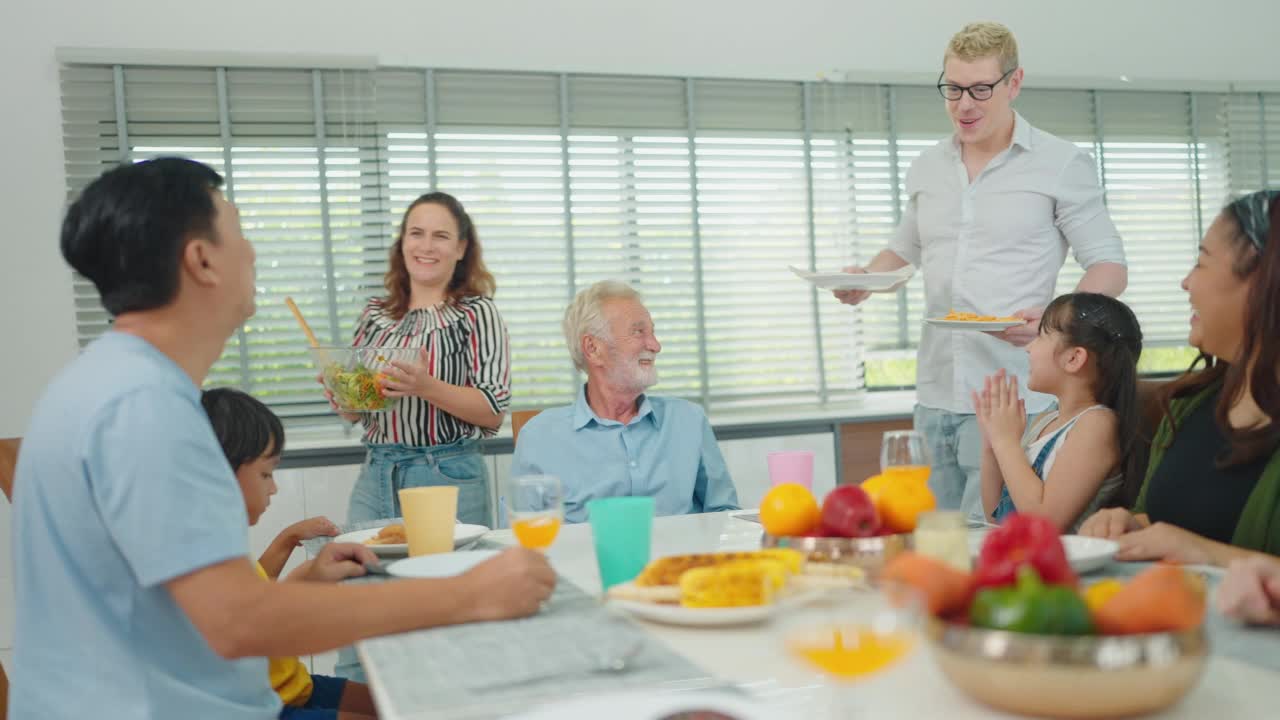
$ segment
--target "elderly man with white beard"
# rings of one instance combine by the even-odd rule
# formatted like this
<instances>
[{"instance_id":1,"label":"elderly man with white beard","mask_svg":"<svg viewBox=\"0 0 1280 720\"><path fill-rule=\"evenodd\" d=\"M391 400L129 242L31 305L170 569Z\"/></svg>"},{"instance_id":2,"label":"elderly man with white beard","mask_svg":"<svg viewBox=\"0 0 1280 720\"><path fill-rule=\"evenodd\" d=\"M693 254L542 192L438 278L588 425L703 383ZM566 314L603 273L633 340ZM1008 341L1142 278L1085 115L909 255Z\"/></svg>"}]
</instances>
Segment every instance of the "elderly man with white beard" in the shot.
<instances>
[{"instance_id":1,"label":"elderly man with white beard","mask_svg":"<svg viewBox=\"0 0 1280 720\"><path fill-rule=\"evenodd\" d=\"M679 398L645 395L645 390L658 382L655 360L662 347L656 338L652 319L636 290L618 281L601 281L580 292L565 313L563 329L573 363L588 376L572 405L545 410L528 421L521 429L513 458L512 475L546 474L558 476L564 485L566 521L586 521L586 502L596 498L620 496L653 496L656 515L675 515L737 509L737 493L704 411L697 405Z\"/></svg>"}]
</instances>

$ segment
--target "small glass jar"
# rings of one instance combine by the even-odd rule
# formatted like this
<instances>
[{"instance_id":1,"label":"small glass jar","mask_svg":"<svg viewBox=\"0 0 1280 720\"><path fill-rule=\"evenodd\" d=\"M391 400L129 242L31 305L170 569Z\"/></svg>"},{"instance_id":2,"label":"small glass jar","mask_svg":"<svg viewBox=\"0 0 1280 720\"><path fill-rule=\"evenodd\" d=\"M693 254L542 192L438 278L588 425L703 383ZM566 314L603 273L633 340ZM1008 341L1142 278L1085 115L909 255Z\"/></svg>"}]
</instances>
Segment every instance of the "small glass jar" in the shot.
<instances>
[{"instance_id":1,"label":"small glass jar","mask_svg":"<svg viewBox=\"0 0 1280 720\"><path fill-rule=\"evenodd\" d=\"M920 515L914 535L915 551L939 560L963 572L969 572L971 568L971 558L969 548L969 532L962 511L934 511Z\"/></svg>"}]
</instances>

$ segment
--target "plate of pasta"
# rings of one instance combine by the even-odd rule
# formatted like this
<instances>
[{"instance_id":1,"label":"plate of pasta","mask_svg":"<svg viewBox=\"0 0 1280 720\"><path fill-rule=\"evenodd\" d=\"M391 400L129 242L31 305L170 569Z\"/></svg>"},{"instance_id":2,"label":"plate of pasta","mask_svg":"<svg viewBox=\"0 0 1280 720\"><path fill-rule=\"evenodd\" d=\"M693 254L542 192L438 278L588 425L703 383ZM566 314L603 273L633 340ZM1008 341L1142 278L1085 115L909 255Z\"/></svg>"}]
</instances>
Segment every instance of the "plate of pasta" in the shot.
<instances>
[{"instance_id":1,"label":"plate of pasta","mask_svg":"<svg viewBox=\"0 0 1280 720\"><path fill-rule=\"evenodd\" d=\"M926 322L933 326L954 329L970 330L986 332L999 331L1024 324L1025 320L1018 317L986 315L975 313L952 310L940 318L927 318Z\"/></svg>"}]
</instances>

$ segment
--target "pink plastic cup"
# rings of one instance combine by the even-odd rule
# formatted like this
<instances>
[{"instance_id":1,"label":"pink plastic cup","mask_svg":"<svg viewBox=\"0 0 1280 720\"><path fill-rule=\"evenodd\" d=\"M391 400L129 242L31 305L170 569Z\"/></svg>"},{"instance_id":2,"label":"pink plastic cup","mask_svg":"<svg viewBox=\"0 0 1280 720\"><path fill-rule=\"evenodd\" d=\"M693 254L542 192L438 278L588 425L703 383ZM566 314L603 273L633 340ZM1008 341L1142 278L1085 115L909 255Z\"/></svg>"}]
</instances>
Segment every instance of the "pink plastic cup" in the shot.
<instances>
[{"instance_id":1,"label":"pink plastic cup","mask_svg":"<svg viewBox=\"0 0 1280 720\"><path fill-rule=\"evenodd\" d=\"M796 483L812 490L814 459L814 451L778 451L767 454L767 461L771 485L775 486L784 483Z\"/></svg>"}]
</instances>

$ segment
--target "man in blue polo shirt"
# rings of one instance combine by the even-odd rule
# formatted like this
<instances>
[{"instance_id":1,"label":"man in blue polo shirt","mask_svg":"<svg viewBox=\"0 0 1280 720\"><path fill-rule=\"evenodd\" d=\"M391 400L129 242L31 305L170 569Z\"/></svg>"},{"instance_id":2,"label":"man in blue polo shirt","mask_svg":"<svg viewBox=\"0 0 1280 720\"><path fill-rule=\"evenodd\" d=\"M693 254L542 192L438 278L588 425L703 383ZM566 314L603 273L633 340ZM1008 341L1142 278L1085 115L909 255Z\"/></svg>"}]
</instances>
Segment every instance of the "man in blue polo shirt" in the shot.
<instances>
[{"instance_id":1,"label":"man in blue polo shirt","mask_svg":"<svg viewBox=\"0 0 1280 720\"><path fill-rule=\"evenodd\" d=\"M113 327L58 374L38 404L21 448L14 486L13 543L16 619L10 717L49 720L119 719L268 720L280 711L263 656L303 655L340 647L365 637L451 623L505 618L533 613L555 585L554 571L533 551L508 552L455 579L406 581L385 586L262 581L250 561L244 498L200 404L200 386L228 338L254 311L254 251L241 232L237 211L217 189L222 179L209 168L189 160L168 158L115 168L91 184L69 210L62 231L62 251L69 264L96 284L105 308L116 317ZM302 580L332 580L363 573L363 562L376 559L361 545L330 544Z\"/></svg>"}]
</instances>

